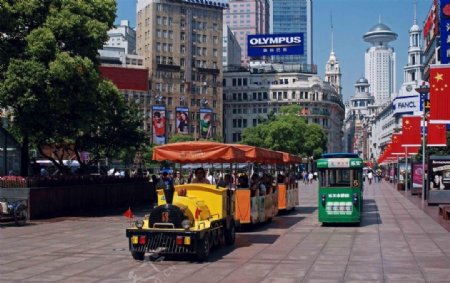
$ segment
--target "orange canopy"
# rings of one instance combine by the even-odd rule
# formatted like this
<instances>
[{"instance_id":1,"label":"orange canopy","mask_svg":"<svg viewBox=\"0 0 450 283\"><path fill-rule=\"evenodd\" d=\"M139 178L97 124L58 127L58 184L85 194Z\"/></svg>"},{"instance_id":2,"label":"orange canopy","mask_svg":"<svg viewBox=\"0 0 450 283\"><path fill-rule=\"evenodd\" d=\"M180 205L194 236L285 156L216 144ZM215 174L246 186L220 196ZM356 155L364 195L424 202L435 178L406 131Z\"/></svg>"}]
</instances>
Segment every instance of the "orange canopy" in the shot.
<instances>
[{"instance_id":1,"label":"orange canopy","mask_svg":"<svg viewBox=\"0 0 450 283\"><path fill-rule=\"evenodd\" d=\"M246 160L246 161L250 162L273 163L278 163L283 160L283 154L280 152L278 152L258 147L241 144L229 144L232 146L241 150L245 152Z\"/></svg>"},{"instance_id":2,"label":"orange canopy","mask_svg":"<svg viewBox=\"0 0 450 283\"><path fill-rule=\"evenodd\" d=\"M202 141L192 141L188 142L171 143L155 147L153 153L153 160L160 161L168 160L180 163L195 163L206 162L211 163L234 162L244 162L247 160L244 152L238 148L232 145L214 142Z\"/></svg>"},{"instance_id":3,"label":"orange canopy","mask_svg":"<svg viewBox=\"0 0 450 283\"><path fill-rule=\"evenodd\" d=\"M298 156L292 155L292 154L280 151L277 151L277 152L282 154L283 156L282 160L278 161L277 163L279 164L284 163L293 164L297 163L298 164L302 163L302 158Z\"/></svg>"}]
</instances>

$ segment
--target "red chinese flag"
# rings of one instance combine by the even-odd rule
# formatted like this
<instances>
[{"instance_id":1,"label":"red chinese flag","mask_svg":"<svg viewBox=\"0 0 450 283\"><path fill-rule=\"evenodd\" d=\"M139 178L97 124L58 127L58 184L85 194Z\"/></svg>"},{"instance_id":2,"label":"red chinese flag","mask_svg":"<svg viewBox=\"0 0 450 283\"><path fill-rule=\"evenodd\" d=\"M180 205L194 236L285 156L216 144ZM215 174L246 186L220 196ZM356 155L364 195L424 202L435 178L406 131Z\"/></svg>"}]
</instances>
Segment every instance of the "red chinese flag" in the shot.
<instances>
[{"instance_id":1,"label":"red chinese flag","mask_svg":"<svg viewBox=\"0 0 450 283\"><path fill-rule=\"evenodd\" d=\"M402 139L403 143L402 145L403 147L407 147L420 146L421 144L421 117L419 116L406 116L406 115L402 117Z\"/></svg>"},{"instance_id":2,"label":"red chinese flag","mask_svg":"<svg viewBox=\"0 0 450 283\"><path fill-rule=\"evenodd\" d=\"M427 146L433 147L446 146L447 146L446 128L446 124L428 124L427 135Z\"/></svg>"},{"instance_id":3,"label":"red chinese flag","mask_svg":"<svg viewBox=\"0 0 450 283\"><path fill-rule=\"evenodd\" d=\"M391 154L401 154L405 152L405 149L401 146L402 144L402 133L393 133L391 139Z\"/></svg>"},{"instance_id":4,"label":"red chinese flag","mask_svg":"<svg viewBox=\"0 0 450 283\"><path fill-rule=\"evenodd\" d=\"M431 65L430 68L430 116L429 123L434 124L450 124L450 65Z\"/></svg>"},{"instance_id":5,"label":"red chinese flag","mask_svg":"<svg viewBox=\"0 0 450 283\"><path fill-rule=\"evenodd\" d=\"M132 211L130 207L129 207L127 211L124 212L123 216L124 216L131 219L134 216Z\"/></svg>"}]
</instances>

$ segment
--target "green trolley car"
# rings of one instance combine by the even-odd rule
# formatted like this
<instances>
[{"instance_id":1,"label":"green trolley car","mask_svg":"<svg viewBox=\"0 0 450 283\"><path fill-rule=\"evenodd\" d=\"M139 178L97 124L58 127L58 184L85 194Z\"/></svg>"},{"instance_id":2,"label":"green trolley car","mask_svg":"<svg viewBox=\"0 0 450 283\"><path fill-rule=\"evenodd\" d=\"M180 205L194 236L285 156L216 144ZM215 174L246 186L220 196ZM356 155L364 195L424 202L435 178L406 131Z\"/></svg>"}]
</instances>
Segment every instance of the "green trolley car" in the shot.
<instances>
[{"instance_id":1,"label":"green trolley car","mask_svg":"<svg viewBox=\"0 0 450 283\"><path fill-rule=\"evenodd\" d=\"M321 159L317 160L317 166L319 173L319 194L318 205L319 209L318 213L319 217L319 222L326 223L360 223L363 206L363 160L357 154L345 153L331 153L329 154L323 154Z\"/></svg>"}]
</instances>

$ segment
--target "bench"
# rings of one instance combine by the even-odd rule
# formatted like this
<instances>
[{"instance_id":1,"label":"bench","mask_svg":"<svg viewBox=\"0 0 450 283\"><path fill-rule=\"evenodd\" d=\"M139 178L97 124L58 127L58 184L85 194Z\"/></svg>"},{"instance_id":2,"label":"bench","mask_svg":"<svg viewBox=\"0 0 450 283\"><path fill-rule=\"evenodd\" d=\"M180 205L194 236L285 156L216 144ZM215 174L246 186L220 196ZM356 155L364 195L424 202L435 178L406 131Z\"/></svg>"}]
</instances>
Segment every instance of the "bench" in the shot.
<instances>
[{"instance_id":1,"label":"bench","mask_svg":"<svg viewBox=\"0 0 450 283\"><path fill-rule=\"evenodd\" d=\"M439 205L438 208L439 212L439 216L442 216L444 220L449 220L450 218L449 219L450 213L450 205Z\"/></svg>"}]
</instances>

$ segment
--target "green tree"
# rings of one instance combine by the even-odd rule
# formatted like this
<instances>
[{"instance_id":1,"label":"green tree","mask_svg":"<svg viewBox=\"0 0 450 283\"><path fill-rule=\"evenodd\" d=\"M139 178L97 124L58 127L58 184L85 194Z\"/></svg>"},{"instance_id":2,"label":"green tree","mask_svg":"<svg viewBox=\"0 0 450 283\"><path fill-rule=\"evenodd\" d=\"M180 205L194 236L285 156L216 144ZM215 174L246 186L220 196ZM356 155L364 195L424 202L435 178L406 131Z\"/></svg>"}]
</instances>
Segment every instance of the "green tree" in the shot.
<instances>
[{"instance_id":1,"label":"green tree","mask_svg":"<svg viewBox=\"0 0 450 283\"><path fill-rule=\"evenodd\" d=\"M98 68L97 53L107 39L107 31L112 28L115 17L116 4L114 0L87 0L83 1L55 0L32 1L26 0L10 1L0 0L0 106L8 109L13 121L14 132L18 133L22 144L22 166L21 175L27 175L28 151L30 143L62 169L62 158L54 158L44 153L44 147L48 145L71 149L80 161L79 151L90 151L92 163L103 157L112 157L118 153L122 147L138 147L142 141L143 135L138 129L140 121L137 111L128 105L115 86L100 77Z\"/></svg>"},{"instance_id":2,"label":"green tree","mask_svg":"<svg viewBox=\"0 0 450 283\"><path fill-rule=\"evenodd\" d=\"M447 137L447 146L445 147L427 147L426 153L426 157L430 156L431 155L438 155L449 156L450 154L450 144L450 132L448 132L446 133ZM422 146L419 150L419 153L415 156L415 160L418 161L422 162Z\"/></svg>"},{"instance_id":3,"label":"green tree","mask_svg":"<svg viewBox=\"0 0 450 283\"><path fill-rule=\"evenodd\" d=\"M326 137L321 127L317 125L308 125L302 117L299 117L301 107L297 105L281 106L279 114L275 115L269 119L255 127L246 129L242 133L242 142L249 145L260 146L271 149L287 152L294 154L309 156L317 156L326 150Z\"/></svg>"},{"instance_id":4,"label":"green tree","mask_svg":"<svg viewBox=\"0 0 450 283\"><path fill-rule=\"evenodd\" d=\"M180 134L176 134L169 138L169 143L184 142L190 141L194 141L196 139L191 135Z\"/></svg>"}]
</instances>

